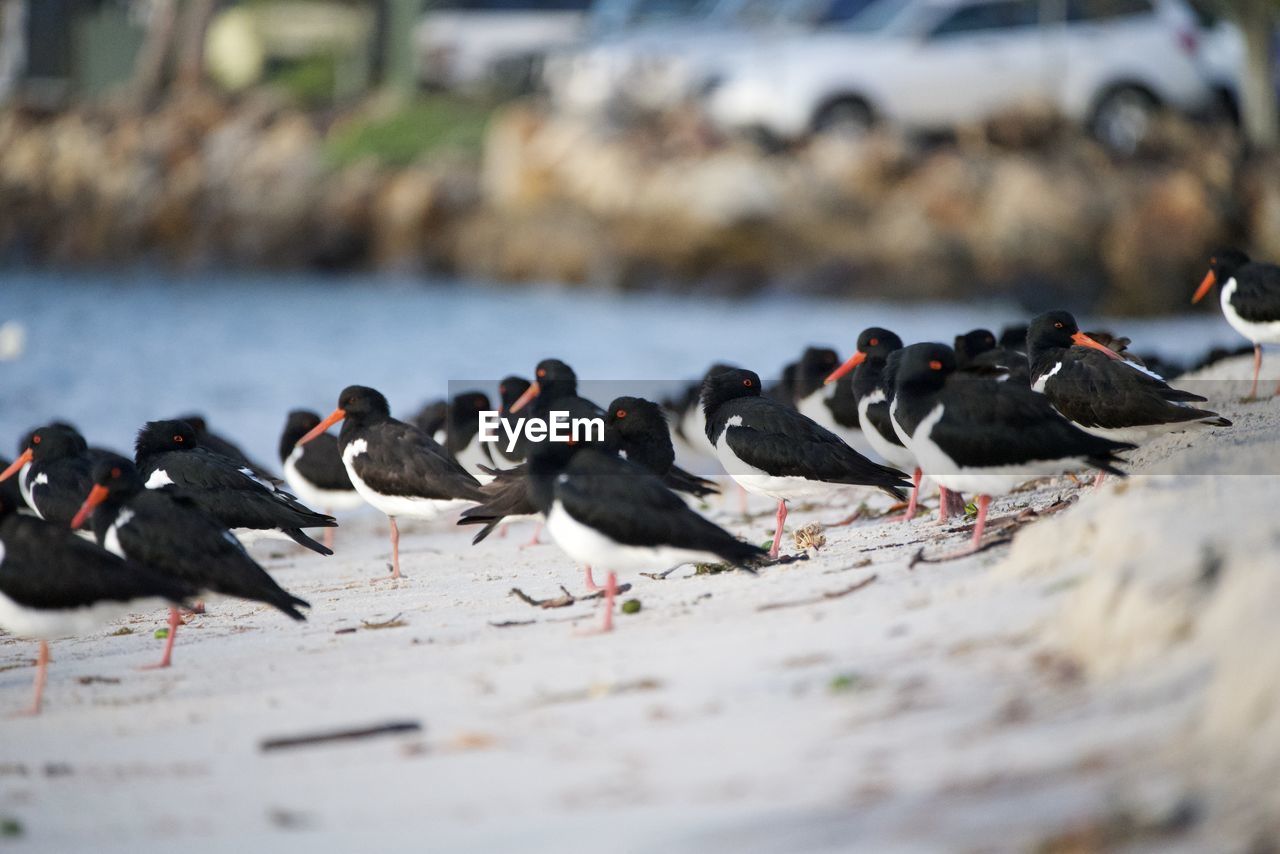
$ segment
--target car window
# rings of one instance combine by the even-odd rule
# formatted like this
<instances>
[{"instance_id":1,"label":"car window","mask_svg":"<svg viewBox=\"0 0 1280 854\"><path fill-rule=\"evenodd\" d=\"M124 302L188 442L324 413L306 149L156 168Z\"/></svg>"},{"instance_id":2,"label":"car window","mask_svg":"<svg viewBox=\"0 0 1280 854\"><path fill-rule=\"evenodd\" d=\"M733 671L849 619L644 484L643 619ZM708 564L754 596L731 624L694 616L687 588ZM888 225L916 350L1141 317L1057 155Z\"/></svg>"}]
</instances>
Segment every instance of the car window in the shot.
<instances>
[{"instance_id":1,"label":"car window","mask_svg":"<svg viewBox=\"0 0 1280 854\"><path fill-rule=\"evenodd\" d=\"M1070 23L1077 22L1106 20L1139 15L1151 14L1153 10L1150 0L1068 0L1066 20Z\"/></svg>"},{"instance_id":2,"label":"car window","mask_svg":"<svg viewBox=\"0 0 1280 854\"><path fill-rule=\"evenodd\" d=\"M973 33L1000 31L1034 27L1038 24L1039 0L998 0L993 2L970 5L957 9L936 25L930 34L930 38L947 38Z\"/></svg>"},{"instance_id":3,"label":"car window","mask_svg":"<svg viewBox=\"0 0 1280 854\"><path fill-rule=\"evenodd\" d=\"M914 0L873 0L867 7L839 27L844 31L869 34L879 32L888 28L901 18L909 17L911 8L918 7Z\"/></svg>"}]
</instances>

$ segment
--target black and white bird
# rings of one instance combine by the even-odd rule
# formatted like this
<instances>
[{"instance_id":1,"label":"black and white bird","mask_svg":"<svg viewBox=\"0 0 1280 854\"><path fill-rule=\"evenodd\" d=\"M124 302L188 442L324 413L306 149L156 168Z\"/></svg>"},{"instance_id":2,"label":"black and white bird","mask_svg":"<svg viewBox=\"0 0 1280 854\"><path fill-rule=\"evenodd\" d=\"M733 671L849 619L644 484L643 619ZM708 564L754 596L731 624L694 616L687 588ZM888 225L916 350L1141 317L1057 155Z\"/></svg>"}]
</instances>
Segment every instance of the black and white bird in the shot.
<instances>
[{"instance_id":1,"label":"black and white bird","mask_svg":"<svg viewBox=\"0 0 1280 854\"><path fill-rule=\"evenodd\" d=\"M1047 398L1022 385L958 373L953 350L944 344L924 343L911 345L900 351L892 412L925 474L949 490L977 495L978 516L970 551L979 548L992 496L1004 494L1025 481L1047 475L1060 474L1088 465L1102 471L1124 476L1116 467L1117 453L1135 447L1085 433L1057 412Z\"/></svg>"},{"instance_id":2,"label":"black and white bird","mask_svg":"<svg viewBox=\"0 0 1280 854\"><path fill-rule=\"evenodd\" d=\"M1027 355L1023 351L999 345L993 332L982 327L954 337L954 350L959 370L974 374L989 376L996 379L1007 380L1028 384L1030 368Z\"/></svg>"},{"instance_id":3,"label":"black and white bird","mask_svg":"<svg viewBox=\"0 0 1280 854\"><path fill-rule=\"evenodd\" d=\"M808 347L796 365L794 379L795 407L799 412L837 435L864 456L872 456L874 452L868 438L863 435L858 412L858 403L853 393L851 379L841 372L835 381L827 382L828 378L836 374L841 364L834 349Z\"/></svg>"},{"instance_id":4,"label":"black and white bird","mask_svg":"<svg viewBox=\"0 0 1280 854\"><path fill-rule=\"evenodd\" d=\"M338 443L344 465L354 487L367 503L384 513L389 518L393 563L392 579L400 579L398 517L433 520L443 514L483 500L481 484L449 455L447 450L415 426L392 418L387 400L381 393L369 387L355 385L346 387L340 394L337 408L318 425L299 439L298 444L304 446L341 421Z\"/></svg>"},{"instance_id":5,"label":"black and white bird","mask_svg":"<svg viewBox=\"0 0 1280 854\"><path fill-rule=\"evenodd\" d=\"M607 571L605 613L602 631L611 630L618 571L661 570L684 564L726 562L745 569L764 557L763 549L739 540L692 510L651 472L602 448L561 442L532 443L527 464L534 505L546 517L546 529L559 547L578 563Z\"/></svg>"},{"instance_id":6,"label":"black and white bird","mask_svg":"<svg viewBox=\"0 0 1280 854\"><path fill-rule=\"evenodd\" d=\"M639 397L623 396L612 401L607 408L606 423L611 439L610 444L624 458L636 463L658 476L669 489L696 499L701 499L720 491L713 482L693 474L676 465L674 447L665 414L659 404Z\"/></svg>"},{"instance_id":7,"label":"black and white bird","mask_svg":"<svg viewBox=\"0 0 1280 854\"><path fill-rule=\"evenodd\" d=\"M917 503L921 473L914 456L894 429L889 415L895 384L888 366L892 354L901 349L904 343L896 333L880 327L869 327L859 335L854 353L825 379L828 384L842 382L848 377L857 408L861 429L873 453L893 467L906 472L913 472L913 487L906 519L913 518Z\"/></svg>"},{"instance_id":8,"label":"black and white bird","mask_svg":"<svg viewBox=\"0 0 1280 854\"><path fill-rule=\"evenodd\" d=\"M1253 261L1243 252L1233 249L1220 249L1209 260L1210 269L1193 295L1193 303L1200 302L1216 284L1221 284L1220 301L1224 316L1231 326L1254 345L1254 370L1250 398L1256 397L1258 380L1262 363L1262 344L1280 344L1280 266ZM1272 394L1280 394L1280 384Z\"/></svg>"},{"instance_id":9,"label":"black and white bird","mask_svg":"<svg viewBox=\"0 0 1280 854\"><path fill-rule=\"evenodd\" d=\"M195 593L180 581L160 575L120 558L89 541L73 535L69 527L58 525L30 516L18 515L13 504L0 500L0 629L14 636L41 642L30 714L40 712L49 661L48 641L84 635L113 619L131 612L166 605L181 605Z\"/></svg>"},{"instance_id":10,"label":"black and white bird","mask_svg":"<svg viewBox=\"0 0 1280 854\"><path fill-rule=\"evenodd\" d=\"M1083 431L1112 440L1138 444L1169 432L1232 426L1230 421L1214 412L1191 405L1207 400L1202 396L1174 388L1144 368L1124 360L1080 330L1074 317L1066 311L1053 311L1039 315L1030 324L1028 338L1033 390L1046 396L1055 409Z\"/></svg>"},{"instance_id":11,"label":"black and white bird","mask_svg":"<svg viewBox=\"0 0 1280 854\"><path fill-rule=\"evenodd\" d=\"M688 455L699 459L705 458L718 462L718 457L706 434L706 419L701 403L702 389L708 377L726 370L733 370L736 366L723 363L713 363L699 380L686 386L679 394L664 404L670 415L670 423L673 435L673 443L681 457L681 449Z\"/></svg>"},{"instance_id":12,"label":"black and white bird","mask_svg":"<svg viewBox=\"0 0 1280 854\"><path fill-rule=\"evenodd\" d=\"M332 551L305 534L303 528L337 526L335 518L312 510L290 493L259 477L250 469L229 458L201 447L191 426L182 421L152 421L139 431L135 446L135 463L146 487L152 490L172 485L188 493L199 506L219 520L244 541L264 537L286 538L323 555L330 555Z\"/></svg>"},{"instance_id":13,"label":"black and white bird","mask_svg":"<svg viewBox=\"0 0 1280 854\"><path fill-rule=\"evenodd\" d=\"M0 474L0 480L7 480L16 474L20 491L25 502L40 518L61 526L69 526L83 497L91 486L91 471L95 455L91 455L84 438L73 427L58 423L36 429L28 435L27 446L16 460ZM125 459L114 454L99 451L96 455L117 461Z\"/></svg>"},{"instance_id":14,"label":"black and white bird","mask_svg":"<svg viewBox=\"0 0 1280 854\"><path fill-rule=\"evenodd\" d=\"M134 465L126 461L115 464L104 461L94 465L93 486L77 513L74 527L90 520L97 543L111 553L155 573L172 578L202 595L215 594L269 604L297 622L306 619L297 607L309 607L307 602L286 592L248 554L238 539L219 521L205 512L189 495L171 488L146 489ZM152 667L169 667L181 617L177 606L169 607L169 632L161 661Z\"/></svg>"},{"instance_id":15,"label":"black and white bird","mask_svg":"<svg viewBox=\"0 0 1280 854\"><path fill-rule=\"evenodd\" d=\"M759 377L749 370L733 369L707 377L701 399L707 422L706 432L728 474L747 491L777 500L778 511L771 556L777 558L789 500L828 498L836 491L852 486L874 486L901 501L907 496L900 490L908 485L901 471L869 461L837 436L795 410L761 395Z\"/></svg>"},{"instance_id":16,"label":"black and white bird","mask_svg":"<svg viewBox=\"0 0 1280 854\"><path fill-rule=\"evenodd\" d=\"M326 432L304 446L298 446L297 441L317 426L322 418L313 411L300 409L289 412L279 445L279 453L286 485L306 505L315 507L332 516L336 511L354 510L365 505L364 500L355 489L342 461L336 436ZM323 543L327 548L333 548L333 528L326 527Z\"/></svg>"},{"instance_id":17,"label":"black and white bird","mask_svg":"<svg viewBox=\"0 0 1280 854\"><path fill-rule=\"evenodd\" d=\"M450 454L457 462L482 484L491 481L494 476L485 470L494 468L495 463L491 451L496 446L505 443L481 441L479 420L482 412L493 411L488 396L481 391L466 391L454 395L450 400L443 434L434 437ZM498 435L500 439L503 435L499 427Z\"/></svg>"}]
</instances>

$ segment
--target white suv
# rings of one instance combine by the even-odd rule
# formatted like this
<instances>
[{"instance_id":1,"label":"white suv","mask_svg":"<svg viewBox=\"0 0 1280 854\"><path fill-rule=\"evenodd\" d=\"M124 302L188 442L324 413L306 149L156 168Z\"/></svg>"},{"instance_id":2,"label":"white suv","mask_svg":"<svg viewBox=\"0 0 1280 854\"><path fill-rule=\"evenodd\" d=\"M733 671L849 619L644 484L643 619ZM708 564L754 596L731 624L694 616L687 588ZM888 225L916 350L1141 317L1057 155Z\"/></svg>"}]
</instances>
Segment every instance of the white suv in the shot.
<instances>
[{"instance_id":1,"label":"white suv","mask_svg":"<svg viewBox=\"0 0 1280 854\"><path fill-rule=\"evenodd\" d=\"M762 132L774 138L793 139L810 132L837 129L855 132L883 119L914 130L938 130L981 119L1001 109L1025 103L1049 104L1069 118L1085 123L1105 142L1120 150L1131 150L1142 139L1153 111L1160 105L1191 113L1210 107L1214 96L1198 56L1200 34L1193 13L1182 0L878 0L841 30L777 42L768 50L741 62L708 93L705 106L712 119L724 129Z\"/></svg>"}]
</instances>

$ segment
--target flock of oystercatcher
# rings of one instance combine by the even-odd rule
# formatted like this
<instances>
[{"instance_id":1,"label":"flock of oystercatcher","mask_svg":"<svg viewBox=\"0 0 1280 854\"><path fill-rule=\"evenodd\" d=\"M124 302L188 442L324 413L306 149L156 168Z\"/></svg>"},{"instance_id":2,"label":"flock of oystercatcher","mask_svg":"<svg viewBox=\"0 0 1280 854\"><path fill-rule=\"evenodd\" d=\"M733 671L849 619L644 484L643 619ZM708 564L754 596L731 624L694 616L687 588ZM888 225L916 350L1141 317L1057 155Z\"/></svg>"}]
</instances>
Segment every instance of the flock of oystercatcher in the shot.
<instances>
[{"instance_id":1,"label":"flock of oystercatcher","mask_svg":"<svg viewBox=\"0 0 1280 854\"><path fill-rule=\"evenodd\" d=\"M461 511L458 525L481 525L476 543L504 522L533 517L584 571L587 588L599 592L592 570L605 570L603 631L611 629L618 570L663 570L686 563L722 563L751 573L779 557L789 501L847 504L876 490L906 504L905 521L916 515L923 478L938 486L940 520L963 510L965 493L975 498L977 520L965 555L981 549L990 502L1029 480L1090 470L1123 477L1121 453L1165 432L1229 427L1230 421L1200 406L1206 398L1174 387L1126 349L1127 339L1081 331L1069 313L1054 310L1000 336L979 329L956 337L954 346L926 342L907 345L892 331L872 326L859 335L853 355L842 363L831 349L809 348L769 390L751 370L717 363L679 399L660 404L637 397L619 397L603 408L579 395L575 372L560 360L543 360L530 381L512 375L499 383L498 419L566 413L603 424L599 433L565 441L484 442L478 424L490 401L476 391L427 407L411 424L392 417L387 399L371 387L349 386L327 418L301 409L289 413L279 444L284 483L194 416L147 422L138 433L133 458L90 446L72 425L51 422L22 437L18 457L0 473L0 629L41 643L31 712L39 712L49 660L48 641L90 632L100 622L155 602L169 607L169 630L159 667L169 667L183 609L203 609L202 597L215 594L262 602L299 621L308 603L284 590L247 552L243 543L259 537L285 538L322 555L333 554L334 512L369 504L389 518L393 578L401 577L398 519L428 520ZM1195 301L1219 283L1224 315L1255 347L1254 396L1264 343L1280 343L1280 267L1252 262L1235 250L1216 252ZM742 541L694 509L717 485L676 465L677 443L712 455L741 490L777 501L776 529L769 549ZM322 528L323 544L304 532Z\"/></svg>"}]
</instances>

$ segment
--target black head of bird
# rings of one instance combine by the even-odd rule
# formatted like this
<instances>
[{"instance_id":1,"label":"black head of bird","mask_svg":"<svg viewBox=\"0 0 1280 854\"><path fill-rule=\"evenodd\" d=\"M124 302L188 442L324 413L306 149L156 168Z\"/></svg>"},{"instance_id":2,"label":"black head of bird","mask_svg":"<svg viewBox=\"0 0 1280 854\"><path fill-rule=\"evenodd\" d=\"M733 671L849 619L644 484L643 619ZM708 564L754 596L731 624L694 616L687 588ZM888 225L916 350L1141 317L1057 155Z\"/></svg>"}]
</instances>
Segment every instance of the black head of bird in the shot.
<instances>
[{"instance_id":1,"label":"black head of bird","mask_svg":"<svg viewBox=\"0 0 1280 854\"><path fill-rule=\"evenodd\" d=\"M287 459L300 438L315 428L321 421L320 416L314 411L302 409L289 411L281 439L280 448L281 460Z\"/></svg>"},{"instance_id":2,"label":"black head of bird","mask_svg":"<svg viewBox=\"0 0 1280 854\"><path fill-rule=\"evenodd\" d=\"M122 501L145 490L143 482L134 465L125 460L110 461L104 460L96 463L92 471L92 488L70 524L73 530L81 527L90 517L97 507L109 501Z\"/></svg>"},{"instance_id":3,"label":"black head of bird","mask_svg":"<svg viewBox=\"0 0 1280 854\"><path fill-rule=\"evenodd\" d=\"M148 422L141 428L135 441L135 458L140 461L146 457L166 452L191 450L199 446L196 431L187 422L178 420L161 420Z\"/></svg>"},{"instance_id":4,"label":"black head of bird","mask_svg":"<svg viewBox=\"0 0 1280 854\"><path fill-rule=\"evenodd\" d=\"M527 379L516 375L509 375L501 380L498 387L499 407L499 412L503 414L509 411L512 405L523 396L531 384Z\"/></svg>"},{"instance_id":5,"label":"black head of bird","mask_svg":"<svg viewBox=\"0 0 1280 854\"><path fill-rule=\"evenodd\" d=\"M518 412L527 406L536 398L552 401L562 397L577 396L577 376L569 365L559 359L543 359L536 367L534 380L525 391L511 406L509 410L512 414Z\"/></svg>"},{"instance_id":6,"label":"black head of bird","mask_svg":"<svg viewBox=\"0 0 1280 854\"><path fill-rule=\"evenodd\" d=\"M759 376L750 370L734 368L709 375L704 381L701 394L702 407L708 418L725 403L735 399L761 396L761 384Z\"/></svg>"},{"instance_id":7,"label":"black head of bird","mask_svg":"<svg viewBox=\"0 0 1280 854\"><path fill-rule=\"evenodd\" d=\"M297 444L303 445L322 434L335 424L347 420L356 423L368 423L390 418L390 407L386 397L373 388L357 385L347 386L340 394L337 408L328 416L298 440Z\"/></svg>"},{"instance_id":8,"label":"black head of bird","mask_svg":"<svg viewBox=\"0 0 1280 854\"><path fill-rule=\"evenodd\" d=\"M1075 319L1069 312L1058 310L1044 313L1033 319L1028 328L1027 338L1028 348L1031 353L1039 353L1052 348L1068 348L1075 345L1097 350L1114 359L1120 358L1116 353L1093 339L1081 331Z\"/></svg>"},{"instance_id":9,"label":"black head of bird","mask_svg":"<svg viewBox=\"0 0 1280 854\"><path fill-rule=\"evenodd\" d=\"M1192 302L1197 303L1206 296L1215 284L1224 284L1236 276L1240 268L1250 263L1250 258L1242 251L1232 248L1221 248L1212 254L1209 260L1209 270L1193 295Z\"/></svg>"},{"instance_id":10,"label":"black head of bird","mask_svg":"<svg viewBox=\"0 0 1280 854\"><path fill-rule=\"evenodd\" d=\"M979 328L955 337L954 348L958 364L962 369L978 356L995 349L997 345L996 336L990 330Z\"/></svg>"},{"instance_id":11,"label":"black head of bird","mask_svg":"<svg viewBox=\"0 0 1280 854\"><path fill-rule=\"evenodd\" d=\"M9 467L0 473L0 482L16 474L27 462L49 462L60 459L82 455L87 452L87 444L78 431L66 424L54 423L31 431L26 438L26 442L19 455Z\"/></svg>"},{"instance_id":12,"label":"black head of bird","mask_svg":"<svg viewBox=\"0 0 1280 854\"><path fill-rule=\"evenodd\" d=\"M910 345L902 350L896 360L895 381L899 395L908 390L914 393L927 393L941 389L948 377L957 370L954 351L944 344L927 342Z\"/></svg>"},{"instance_id":13,"label":"black head of bird","mask_svg":"<svg viewBox=\"0 0 1280 854\"><path fill-rule=\"evenodd\" d=\"M825 383L830 384L837 381L867 360L873 358L885 358L892 352L902 348L903 343L900 337L891 331L878 327L871 327L866 329L859 335L854 353L842 364L826 378Z\"/></svg>"}]
</instances>

